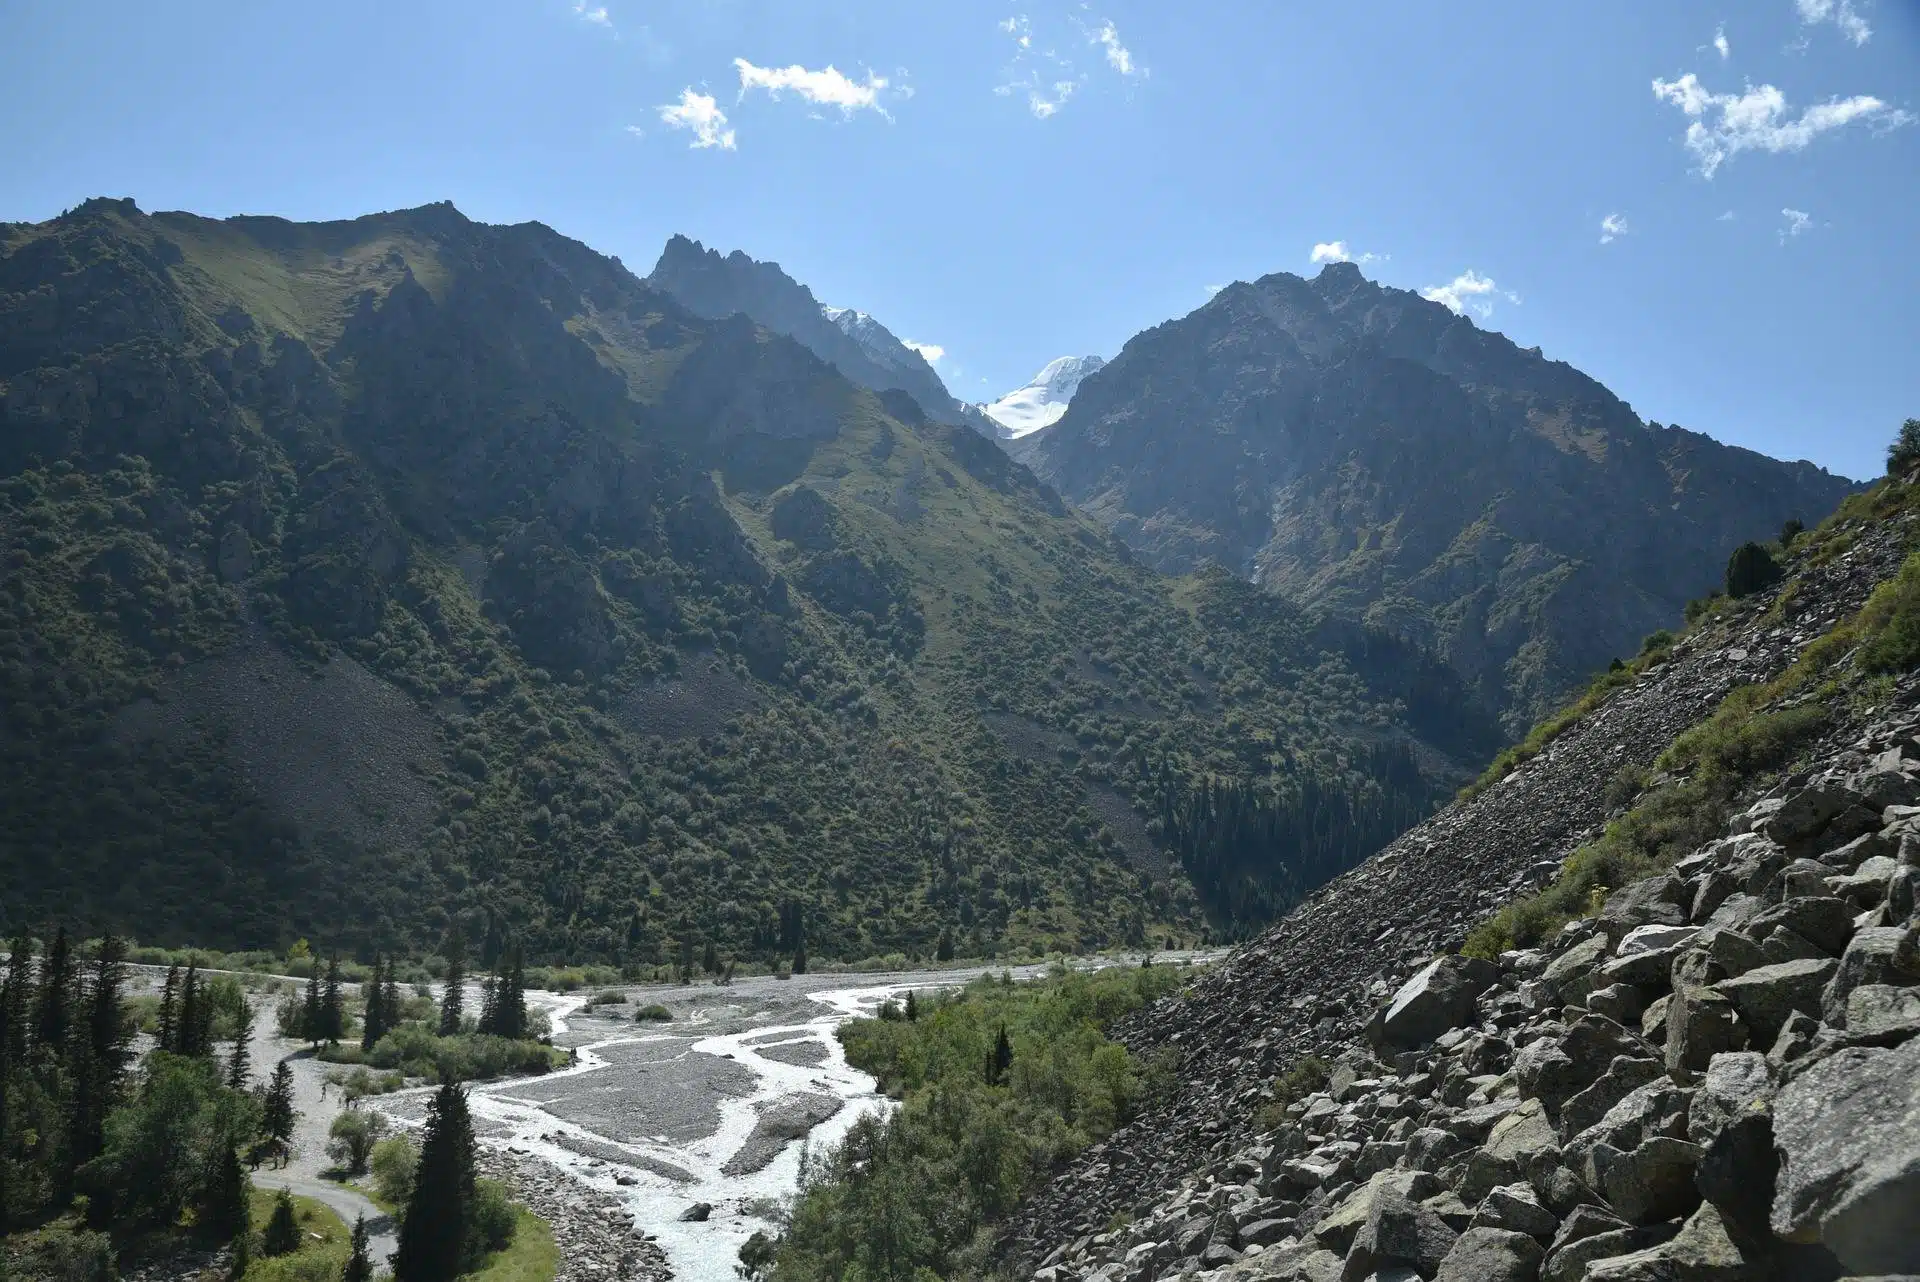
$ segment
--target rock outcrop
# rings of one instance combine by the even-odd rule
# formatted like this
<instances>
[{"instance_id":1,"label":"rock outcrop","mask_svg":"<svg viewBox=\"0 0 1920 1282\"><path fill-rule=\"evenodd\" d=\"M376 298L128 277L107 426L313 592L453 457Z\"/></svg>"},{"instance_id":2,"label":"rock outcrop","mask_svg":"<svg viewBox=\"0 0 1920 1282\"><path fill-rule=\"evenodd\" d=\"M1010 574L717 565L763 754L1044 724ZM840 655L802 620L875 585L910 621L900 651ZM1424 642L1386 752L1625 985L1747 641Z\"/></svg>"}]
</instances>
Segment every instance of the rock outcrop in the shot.
<instances>
[{"instance_id":1,"label":"rock outcrop","mask_svg":"<svg viewBox=\"0 0 1920 1282\"><path fill-rule=\"evenodd\" d=\"M1544 947L1503 953L1497 966L1441 957L1388 993L1368 1031L1340 1053L1326 1088L1290 1103L1268 1132L1217 1155L1164 1194L1138 1203L1131 1223L1064 1242L1031 1274L1036 1282L1143 1282L1174 1276L1226 1281L1395 1278L1572 1282L1751 1282L1912 1274L1920 1258L1920 1029L1878 1021L1853 1028L1852 1011L1898 1006L1896 995L1920 995L1920 917L1895 915L1889 890L1920 865L1920 808L1889 803L1859 830L1886 772L1920 783L1920 680L1908 679L1894 704L1821 764L1735 816L1726 832L1664 873L1615 893L1595 916L1570 922ZM1822 923L1797 945L1815 955L1767 964L1763 948L1788 922ZM1647 903L1693 904L1656 929L1642 922ZM1744 869L1743 889L1715 904L1701 891ZM1836 884L1850 888L1852 915L1837 918L1826 905ZM1593 1009L1604 993L1616 1014Z\"/></svg>"}]
</instances>

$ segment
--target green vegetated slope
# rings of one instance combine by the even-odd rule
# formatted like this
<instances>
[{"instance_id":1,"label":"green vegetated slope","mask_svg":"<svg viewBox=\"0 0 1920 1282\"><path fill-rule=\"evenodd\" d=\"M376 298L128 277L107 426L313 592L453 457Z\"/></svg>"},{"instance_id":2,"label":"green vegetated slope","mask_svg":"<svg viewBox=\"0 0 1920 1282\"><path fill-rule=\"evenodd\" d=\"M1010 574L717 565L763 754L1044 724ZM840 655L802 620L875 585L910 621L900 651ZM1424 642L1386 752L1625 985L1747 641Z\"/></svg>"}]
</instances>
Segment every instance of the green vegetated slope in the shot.
<instances>
[{"instance_id":1,"label":"green vegetated slope","mask_svg":"<svg viewBox=\"0 0 1920 1282\"><path fill-rule=\"evenodd\" d=\"M44 225L0 227L0 843L10 923L62 916L160 941L271 948L300 935L364 948L431 949L455 926L491 947L513 934L535 959L662 960L691 936L741 956L927 954L945 929L965 952L1133 943L1280 906L1381 822L1457 786L1496 746L1493 727L1444 669L1378 632L1314 620L1226 575L1162 581L980 436L927 421L907 396L860 390L796 344L745 320L699 320L607 259L539 225L480 226L445 204L327 225L145 213L100 199ZM1212 816L1214 777L1252 788L1240 828ZM1285 839L1256 848L1248 822Z\"/></svg>"}]
</instances>

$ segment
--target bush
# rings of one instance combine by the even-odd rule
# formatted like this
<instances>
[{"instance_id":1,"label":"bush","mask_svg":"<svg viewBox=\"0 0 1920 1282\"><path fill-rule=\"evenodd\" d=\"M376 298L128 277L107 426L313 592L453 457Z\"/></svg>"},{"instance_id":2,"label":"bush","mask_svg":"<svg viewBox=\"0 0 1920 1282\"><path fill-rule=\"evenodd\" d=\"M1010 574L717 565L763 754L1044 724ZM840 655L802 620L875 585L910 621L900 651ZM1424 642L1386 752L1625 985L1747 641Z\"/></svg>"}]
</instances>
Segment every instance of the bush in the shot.
<instances>
[{"instance_id":1,"label":"bush","mask_svg":"<svg viewBox=\"0 0 1920 1282\"><path fill-rule=\"evenodd\" d=\"M1887 458L1887 471L1890 476L1902 476L1920 465L1920 419L1908 418L1903 423L1894 440L1889 446Z\"/></svg>"},{"instance_id":2,"label":"bush","mask_svg":"<svg viewBox=\"0 0 1920 1282\"><path fill-rule=\"evenodd\" d=\"M512 1074L538 1075L553 1069L557 1052L539 1041L510 1039L480 1034L440 1037L422 1025L406 1025L385 1035L366 1058L373 1067L440 1082L486 1080Z\"/></svg>"},{"instance_id":3,"label":"bush","mask_svg":"<svg viewBox=\"0 0 1920 1282\"><path fill-rule=\"evenodd\" d=\"M1779 542L1783 550L1790 550L1794 543L1805 530L1804 523L1797 518L1789 518L1783 524L1779 537Z\"/></svg>"},{"instance_id":4,"label":"bush","mask_svg":"<svg viewBox=\"0 0 1920 1282\"><path fill-rule=\"evenodd\" d=\"M1745 597L1771 586L1781 579L1783 572L1772 554L1764 545L1750 541L1737 548L1730 558L1725 571L1725 588L1727 596L1737 599Z\"/></svg>"},{"instance_id":5,"label":"bush","mask_svg":"<svg viewBox=\"0 0 1920 1282\"><path fill-rule=\"evenodd\" d=\"M672 1019L671 1012L663 1005L655 1003L644 1006L637 1010L634 1017L635 1022L666 1022Z\"/></svg>"},{"instance_id":6,"label":"bush","mask_svg":"<svg viewBox=\"0 0 1920 1282\"><path fill-rule=\"evenodd\" d=\"M27 1277L44 1279L48 1282L116 1282L118 1275L115 1263L115 1251L108 1233L51 1229L35 1236L23 1262L26 1266L22 1271Z\"/></svg>"},{"instance_id":7,"label":"bush","mask_svg":"<svg viewBox=\"0 0 1920 1282\"><path fill-rule=\"evenodd\" d=\"M365 1173L373 1148L387 1130L387 1119L380 1113L350 1109L335 1117L330 1127L327 1153L351 1175Z\"/></svg>"},{"instance_id":8,"label":"bush","mask_svg":"<svg viewBox=\"0 0 1920 1282\"><path fill-rule=\"evenodd\" d=\"M585 1009L590 1011L600 1007L624 1004L627 999L626 994L617 991L596 993L588 999L585 1005Z\"/></svg>"},{"instance_id":9,"label":"bush","mask_svg":"<svg viewBox=\"0 0 1920 1282\"><path fill-rule=\"evenodd\" d=\"M505 1250L512 1242L517 1221L516 1214L504 1186L496 1180L482 1179L476 1182L475 1228L484 1249L489 1254Z\"/></svg>"},{"instance_id":10,"label":"bush","mask_svg":"<svg viewBox=\"0 0 1920 1282\"><path fill-rule=\"evenodd\" d=\"M418 1164L418 1151L410 1139L404 1136L393 1136L380 1141L373 1147L369 1161L375 1191L383 1201L393 1206L402 1207L410 1200Z\"/></svg>"}]
</instances>

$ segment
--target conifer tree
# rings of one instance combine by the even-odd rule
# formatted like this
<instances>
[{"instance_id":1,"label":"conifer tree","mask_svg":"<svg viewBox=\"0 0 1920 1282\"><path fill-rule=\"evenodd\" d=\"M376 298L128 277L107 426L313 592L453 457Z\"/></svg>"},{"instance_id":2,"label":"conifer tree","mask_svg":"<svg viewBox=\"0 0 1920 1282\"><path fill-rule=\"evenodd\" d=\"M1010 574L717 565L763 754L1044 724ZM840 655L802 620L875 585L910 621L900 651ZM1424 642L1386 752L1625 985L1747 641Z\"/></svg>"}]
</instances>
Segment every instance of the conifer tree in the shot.
<instances>
[{"instance_id":1,"label":"conifer tree","mask_svg":"<svg viewBox=\"0 0 1920 1282\"><path fill-rule=\"evenodd\" d=\"M271 1077L264 1097L261 1121L262 1132L269 1139L284 1145L290 1144L297 1120L293 1102L293 1083L291 1067L283 1060L277 1064Z\"/></svg>"},{"instance_id":2,"label":"conifer tree","mask_svg":"<svg viewBox=\"0 0 1920 1282\"><path fill-rule=\"evenodd\" d=\"M376 952L371 977L363 986L363 1030L361 1044L362 1052L371 1052L386 1031L384 1003L382 958Z\"/></svg>"},{"instance_id":3,"label":"conifer tree","mask_svg":"<svg viewBox=\"0 0 1920 1282\"><path fill-rule=\"evenodd\" d=\"M251 1265L251 1257L252 1249L250 1228L244 1228L232 1238L228 1274L229 1282L237 1282L244 1277Z\"/></svg>"},{"instance_id":4,"label":"conifer tree","mask_svg":"<svg viewBox=\"0 0 1920 1282\"><path fill-rule=\"evenodd\" d=\"M400 1228L398 1248L393 1263L396 1282L450 1282L477 1262L477 1194L474 1164L474 1142L465 1089L454 1082L441 1086L429 1106L413 1187Z\"/></svg>"},{"instance_id":5,"label":"conifer tree","mask_svg":"<svg viewBox=\"0 0 1920 1282\"><path fill-rule=\"evenodd\" d=\"M447 965L444 990L440 1010L439 1035L452 1036L460 1032L464 1012L465 954L465 938L456 932L451 936L447 951Z\"/></svg>"},{"instance_id":6,"label":"conifer tree","mask_svg":"<svg viewBox=\"0 0 1920 1282\"><path fill-rule=\"evenodd\" d=\"M797 975L807 973L809 959L807 949L803 939L795 949L792 965L792 973Z\"/></svg>"},{"instance_id":7,"label":"conifer tree","mask_svg":"<svg viewBox=\"0 0 1920 1282\"><path fill-rule=\"evenodd\" d=\"M206 1180L204 1201L200 1211L199 1221L202 1231L219 1240L234 1240L247 1230L250 1212L247 1180L243 1172L234 1145L229 1142L218 1144L212 1158L213 1169Z\"/></svg>"},{"instance_id":8,"label":"conifer tree","mask_svg":"<svg viewBox=\"0 0 1920 1282\"><path fill-rule=\"evenodd\" d=\"M226 1072L226 1083L229 1088L237 1091L246 1089L250 1066L250 1042L256 1019L251 1003L243 999L234 1039L230 1047Z\"/></svg>"},{"instance_id":9,"label":"conifer tree","mask_svg":"<svg viewBox=\"0 0 1920 1282\"><path fill-rule=\"evenodd\" d=\"M158 1014L156 1041L160 1050L170 1053L177 1052L179 984L181 976L177 963L169 966L163 985Z\"/></svg>"},{"instance_id":10,"label":"conifer tree","mask_svg":"<svg viewBox=\"0 0 1920 1282\"><path fill-rule=\"evenodd\" d=\"M702 955L701 966L703 971L709 974L718 973L720 966L716 943L710 939L706 942Z\"/></svg>"},{"instance_id":11,"label":"conifer tree","mask_svg":"<svg viewBox=\"0 0 1920 1282\"><path fill-rule=\"evenodd\" d=\"M380 989L380 1000L384 1030L389 1033L399 1026L402 1016L402 1001L397 974L397 963L389 956L385 980Z\"/></svg>"},{"instance_id":12,"label":"conifer tree","mask_svg":"<svg viewBox=\"0 0 1920 1282\"><path fill-rule=\"evenodd\" d=\"M300 1242L300 1234L289 1190L282 1188L277 1192L272 1212L262 1234L262 1253L270 1257L289 1254L298 1249Z\"/></svg>"},{"instance_id":13,"label":"conifer tree","mask_svg":"<svg viewBox=\"0 0 1920 1282\"><path fill-rule=\"evenodd\" d=\"M124 978L125 942L110 934L101 941L91 969L80 1012L83 1023L76 1033L76 1055L70 1069L69 1131L70 1161L76 1167L98 1154L102 1144L106 1118L119 1093L127 1058L120 995Z\"/></svg>"},{"instance_id":14,"label":"conifer tree","mask_svg":"<svg viewBox=\"0 0 1920 1282\"><path fill-rule=\"evenodd\" d=\"M953 959L955 946L953 934L951 926L945 926L937 939L935 956L937 961L948 961Z\"/></svg>"},{"instance_id":15,"label":"conifer tree","mask_svg":"<svg viewBox=\"0 0 1920 1282\"><path fill-rule=\"evenodd\" d=\"M51 1049L57 1054L63 1054L70 1020L71 955L65 925L58 929L41 967L35 1011L35 1040L38 1045Z\"/></svg>"},{"instance_id":16,"label":"conifer tree","mask_svg":"<svg viewBox=\"0 0 1920 1282\"><path fill-rule=\"evenodd\" d=\"M998 1085L1002 1083L1013 1062L1013 1050L1004 1024L999 1027L994 1047L989 1054L986 1075L987 1085Z\"/></svg>"},{"instance_id":17,"label":"conifer tree","mask_svg":"<svg viewBox=\"0 0 1920 1282\"><path fill-rule=\"evenodd\" d=\"M0 1019L4 1019L4 1037L0 1039L0 1053L8 1063L17 1064L24 1062L31 1034L34 953L32 939L24 934L15 937L10 946L9 964L4 983L0 988Z\"/></svg>"},{"instance_id":18,"label":"conifer tree","mask_svg":"<svg viewBox=\"0 0 1920 1282\"><path fill-rule=\"evenodd\" d=\"M197 1056L205 1054L207 1049L201 1042L204 1003L201 996L196 964L190 964L182 981L176 1025L174 1052L184 1056Z\"/></svg>"},{"instance_id":19,"label":"conifer tree","mask_svg":"<svg viewBox=\"0 0 1920 1282\"><path fill-rule=\"evenodd\" d=\"M344 1268L342 1282L371 1282L373 1274L373 1265L370 1255L369 1235L364 1215L358 1215L352 1231L350 1256Z\"/></svg>"},{"instance_id":20,"label":"conifer tree","mask_svg":"<svg viewBox=\"0 0 1920 1282\"><path fill-rule=\"evenodd\" d=\"M304 1001L301 1033L304 1039L317 1048L323 1037L323 1004L320 967L317 958L313 958Z\"/></svg>"},{"instance_id":21,"label":"conifer tree","mask_svg":"<svg viewBox=\"0 0 1920 1282\"><path fill-rule=\"evenodd\" d=\"M336 954L329 959L321 1001L320 1021L321 1027L321 1039L330 1044L338 1042L345 1033L346 1022L340 984L339 962Z\"/></svg>"}]
</instances>

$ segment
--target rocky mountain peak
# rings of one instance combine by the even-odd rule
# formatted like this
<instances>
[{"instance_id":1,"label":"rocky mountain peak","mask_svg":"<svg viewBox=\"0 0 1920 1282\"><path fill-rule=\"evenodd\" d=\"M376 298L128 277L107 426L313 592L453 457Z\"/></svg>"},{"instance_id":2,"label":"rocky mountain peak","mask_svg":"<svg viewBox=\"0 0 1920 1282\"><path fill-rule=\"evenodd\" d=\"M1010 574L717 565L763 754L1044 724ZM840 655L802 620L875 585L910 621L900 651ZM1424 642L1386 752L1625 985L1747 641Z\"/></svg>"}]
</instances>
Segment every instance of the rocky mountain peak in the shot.
<instances>
[{"instance_id":1,"label":"rocky mountain peak","mask_svg":"<svg viewBox=\"0 0 1920 1282\"><path fill-rule=\"evenodd\" d=\"M1017 439L1051 425L1062 417L1084 380L1103 368L1107 362L1097 355L1059 357L1049 362L1025 385L979 408L998 425L1004 438Z\"/></svg>"}]
</instances>

